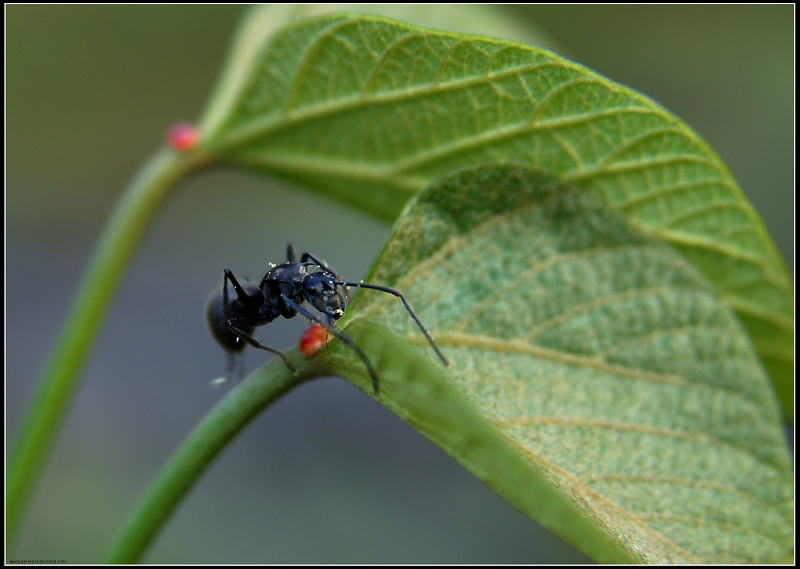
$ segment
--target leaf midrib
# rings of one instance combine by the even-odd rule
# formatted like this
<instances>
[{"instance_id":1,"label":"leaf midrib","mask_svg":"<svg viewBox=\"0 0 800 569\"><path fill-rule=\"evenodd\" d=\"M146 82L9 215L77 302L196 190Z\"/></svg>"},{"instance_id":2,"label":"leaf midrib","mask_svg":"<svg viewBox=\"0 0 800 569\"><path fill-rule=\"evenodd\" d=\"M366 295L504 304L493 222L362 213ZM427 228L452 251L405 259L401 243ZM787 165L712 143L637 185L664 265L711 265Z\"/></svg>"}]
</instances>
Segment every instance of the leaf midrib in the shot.
<instances>
[{"instance_id":1,"label":"leaf midrib","mask_svg":"<svg viewBox=\"0 0 800 569\"><path fill-rule=\"evenodd\" d=\"M613 512L621 518L625 519L628 524L634 524L654 542L659 543L666 549L672 551L674 555L690 560L694 563L701 563L700 559L682 548L644 522L638 515L614 502L607 496L595 490L586 484L583 480L573 473L565 470L541 455L534 453L528 448L520 444L500 430L506 440L540 467L553 473L560 479L560 485L568 487L572 494L571 498L583 495L591 495L594 500L606 506L603 514L609 514ZM604 515L603 519L594 518L600 521L607 531L612 533L620 528L613 526L607 528ZM587 509L594 512L595 508L586 505Z\"/></svg>"},{"instance_id":2,"label":"leaf midrib","mask_svg":"<svg viewBox=\"0 0 800 569\"><path fill-rule=\"evenodd\" d=\"M644 483L660 483L693 488L699 487L743 499L762 508L767 507L778 521L786 522L780 507L782 502L767 502L755 495L745 492L733 486L724 486L695 479L654 475L642 476L623 475L614 473L602 474L578 474L565 470L543 456L534 452L511 437L501 428L499 430L508 441L541 467L558 473L563 480L572 480L571 489L593 495L596 500L605 504L610 509L622 514L628 522L635 522L647 532L654 536L658 536L660 542L668 545L684 556L699 559L653 529L645 521L649 516L640 514L615 502L611 498L588 485L588 480L617 480L622 482L640 480ZM729 448L741 453L762 464L763 462L729 442L711 437L705 434L671 430L632 423L619 423L578 418L549 417L528 417L509 419L489 419L499 426L518 423L554 424L582 427L586 426L628 432L638 432L673 439L696 440L721 449ZM753 532L752 533L779 545L783 545L782 535L769 532ZM704 522L714 522L713 518L700 518ZM774 469L772 465L766 464L767 468Z\"/></svg>"},{"instance_id":3,"label":"leaf midrib","mask_svg":"<svg viewBox=\"0 0 800 569\"><path fill-rule=\"evenodd\" d=\"M745 392L726 388L722 386L689 381L677 375L655 372L611 363L595 357L588 357L563 351L551 349L515 339L503 339L473 334L436 332L436 340L439 345L457 348L474 348L492 351L499 354L527 355L553 362L577 367L581 369L590 369L633 380L644 381L657 385L672 385L701 392L707 392L721 394L732 399L739 399L745 406L750 406L749 395ZM402 337L409 343L423 348L429 346L426 339L414 334ZM361 318L350 321L354 322Z\"/></svg>"}]
</instances>

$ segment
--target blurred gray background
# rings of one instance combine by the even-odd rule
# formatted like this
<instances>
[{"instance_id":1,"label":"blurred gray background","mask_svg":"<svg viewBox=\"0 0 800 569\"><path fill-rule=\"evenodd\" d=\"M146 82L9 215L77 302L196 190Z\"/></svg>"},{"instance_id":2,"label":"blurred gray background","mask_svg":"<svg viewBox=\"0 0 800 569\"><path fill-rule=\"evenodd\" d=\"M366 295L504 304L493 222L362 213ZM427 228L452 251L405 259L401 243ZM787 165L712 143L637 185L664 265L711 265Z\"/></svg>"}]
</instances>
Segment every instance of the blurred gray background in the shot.
<instances>
[{"instance_id":1,"label":"blurred gray background","mask_svg":"<svg viewBox=\"0 0 800 569\"><path fill-rule=\"evenodd\" d=\"M204 306L210 291L220 285L223 268L259 279L270 261L281 261L287 240L326 259L349 279L361 279L390 230L385 224L276 181L221 168L185 180L160 213L120 292L35 496L18 543L8 558L52 558L74 563L96 562L145 486L178 445L225 391L209 389L209 381L222 373L226 361L205 327ZM161 144L169 124L198 118L213 87L243 8L234 6L37 6L7 6L6 376L7 441L11 441L59 331L85 265L107 217L137 167ZM367 562L400 563L530 563L585 562L586 558L527 519L393 415L342 379L330 378L302 386L264 413L226 450L187 497L143 560L150 563ZM793 6L710 7L618 7L519 6L505 9L520 23L539 26L557 51L655 99L689 123L721 155L761 214L787 261L793 259L794 60ZM303 332L303 321L276 322L258 331L265 344L281 347ZM268 358L250 350L245 361L250 371Z\"/></svg>"}]
</instances>

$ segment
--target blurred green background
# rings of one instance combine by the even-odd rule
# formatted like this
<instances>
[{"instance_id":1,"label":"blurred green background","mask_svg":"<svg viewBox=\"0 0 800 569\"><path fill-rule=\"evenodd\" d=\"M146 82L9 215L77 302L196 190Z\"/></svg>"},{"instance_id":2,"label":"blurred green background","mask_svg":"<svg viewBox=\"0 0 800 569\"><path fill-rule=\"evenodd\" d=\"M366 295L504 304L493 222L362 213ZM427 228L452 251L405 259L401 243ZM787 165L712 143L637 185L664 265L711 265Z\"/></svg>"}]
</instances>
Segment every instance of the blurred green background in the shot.
<instances>
[{"instance_id":1,"label":"blurred green background","mask_svg":"<svg viewBox=\"0 0 800 569\"><path fill-rule=\"evenodd\" d=\"M211 291L220 286L223 268L259 279L270 261L281 261L287 240L326 259L346 278L361 279L388 234L389 226L279 182L226 168L202 172L181 184L156 221L119 294L10 559L63 559L70 563L96 562L145 486L185 436L224 393L208 386L224 370L225 358L206 330L203 307ZM135 170L161 143L169 124L198 118L213 87L243 8L235 6L17 6L6 6L6 105L7 435L12 441L22 414L49 355L82 272L107 217ZM302 386L264 414L231 445L195 487L143 560L152 563L356 563L531 563L583 562L587 559L525 518L401 421L341 379L327 379ZM794 6L674 7L515 6L503 9L518 25L538 27L554 50L655 99L690 124L719 153L763 217L785 258L793 264L794 62ZM286 348L305 326L298 319L261 328L258 337L268 345ZM245 359L250 370L267 359L250 351Z\"/></svg>"}]
</instances>

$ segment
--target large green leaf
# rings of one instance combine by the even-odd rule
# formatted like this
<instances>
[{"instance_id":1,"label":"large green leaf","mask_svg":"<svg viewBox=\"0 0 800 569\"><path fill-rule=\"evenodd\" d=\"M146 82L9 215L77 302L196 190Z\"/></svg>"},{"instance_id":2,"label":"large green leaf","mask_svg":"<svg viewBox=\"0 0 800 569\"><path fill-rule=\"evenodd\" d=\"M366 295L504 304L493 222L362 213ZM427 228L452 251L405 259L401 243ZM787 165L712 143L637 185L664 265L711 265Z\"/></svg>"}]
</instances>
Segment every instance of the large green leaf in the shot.
<instances>
[{"instance_id":1,"label":"large green leaf","mask_svg":"<svg viewBox=\"0 0 800 569\"><path fill-rule=\"evenodd\" d=\"M524 25L517 19L493 6L477 5L382 4L275 4L271 5L257 5L250 8L236 36L227 64L220 81L203 118L204 127L210 131L215 131L221 122L226 120L229 110L242 89L246 89L252 78L247 74L265 41L282 27L303 19L339 11L352 10L392 17L417 24L443 28L453 31L477 33L514 39L547 46L553 42L529 24Z\"/></svg>"},{"instance_id":2,"label":"large green leaf","mask_svg":"<svg viewBox=\"0 0 800 569\"><path fill-rule=\"evenodd\" d=\"M381 378L381 401L527 514L600 561L620 561L616 545L634 562L789 562L793 554L793 495L792 470L773 393L741 325L714 286L670 247L636 229L586 191L559 185L552 178L523 168L483 167L446 178L416 197L402 215L369 280L402 290L454 365L445 371L397 298L363 290L346 329L369 355ZM316 362L372 390L363 365L348 347L340 345L315 357Z\"/></svg>"},{"instance_id":3,"label":"large green leaf","mask_svg":"<svg viewBox=\"0 0 800 569\"><path fill-rule=\"evenodd\" d=\"M640 229L668 240L721 289L742 320L774 382L788 418L793 407L793 288L784 264L758 216L716 154L686 125L648 98L545 50L514 42L426 29L374 16L336 14L300 22L278 30L257 50L252 24L248 49L237 49L235 72L228 73L206 116L201 149L215 159L256 168L298 181L313 189L393 220L409 197L440 176L463 167L489 163L517 163L543 169L564 182L580 184L625 214Z\"/></svg>"}]
</instances>

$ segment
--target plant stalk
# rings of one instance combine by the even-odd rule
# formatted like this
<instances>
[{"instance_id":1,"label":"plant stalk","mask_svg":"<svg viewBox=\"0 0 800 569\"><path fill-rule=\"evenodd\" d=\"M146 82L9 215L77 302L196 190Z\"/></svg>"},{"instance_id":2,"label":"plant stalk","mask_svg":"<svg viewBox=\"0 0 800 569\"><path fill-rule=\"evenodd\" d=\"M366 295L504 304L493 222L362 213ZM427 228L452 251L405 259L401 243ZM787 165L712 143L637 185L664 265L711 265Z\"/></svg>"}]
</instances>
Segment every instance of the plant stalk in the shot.
<instances>
[{"instance_id":1,"label":"plant stalk","mask_svg":"<svg viewBox=\"0 0 800 569\"><path fill-rule=\"evenodd\" d=\"M186 174L206 162L206 158L198 154L181 154L164 148L146 162L131 182L106 227L82 281L57 344L23 420L9 462L7 476L6 532L7 544L12 545L33 489L40 477L45 459L79 383L80 374L129 263L154 215L175 184Z\"/></svg>"},{"instance_id":2,"label":"plant stalk","mask_svg":"<svg viewBox=\"0 0 800 569\"><path fill-rule=\"evenodd\" d=\"M153 482L128 518L113 544L106 559L106 563L136 563L181 500L192 487L211 462L246 425L271 403L305 380L321 375L312 366L304 366L294 375L280 359L274 358L271 362L253 374L234 389L205 417L173 455Z\"/></svg>"}]
</instances>

